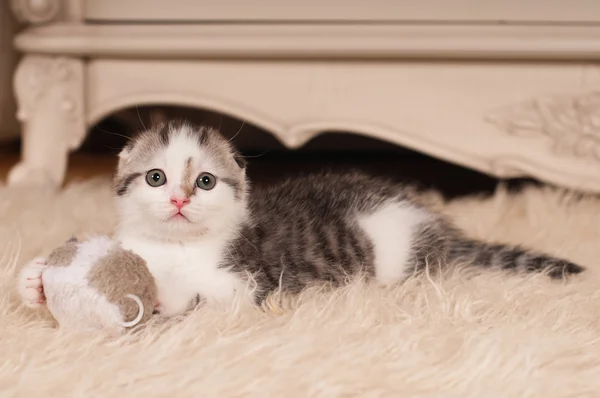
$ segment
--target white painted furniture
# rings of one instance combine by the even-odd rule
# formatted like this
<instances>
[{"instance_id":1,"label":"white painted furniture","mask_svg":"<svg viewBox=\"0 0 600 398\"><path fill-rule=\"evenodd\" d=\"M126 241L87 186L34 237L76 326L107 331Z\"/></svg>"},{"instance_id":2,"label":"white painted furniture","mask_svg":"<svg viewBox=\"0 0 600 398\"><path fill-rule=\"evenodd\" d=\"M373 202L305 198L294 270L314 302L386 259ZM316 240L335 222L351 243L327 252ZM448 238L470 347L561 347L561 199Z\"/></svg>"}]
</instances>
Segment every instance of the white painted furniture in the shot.
<instances>
[{"instance_id":1,"label":"white painted furniture","mask_svg":"<svg viewBox=\"0 0 600 398\"><path fill-rule=\"evenodd\" d=\"M366 2L334 0L257 0L250 2L243 0L13 0L13 6L34 25L16 38L16 47L26 54L14 78L24 138L22 161L11 172L9 182L59 185L63 180L68 152L77 148L85 137L87 128L102 118L124 107L156 103L199 107L225 113L268 130L289 148L297 148L325 130L350 131L384 140L499 177L531 176L566 187L600 193L600 1L596 0L420 0L373 0Z\"/></svg>"}]
</instances>

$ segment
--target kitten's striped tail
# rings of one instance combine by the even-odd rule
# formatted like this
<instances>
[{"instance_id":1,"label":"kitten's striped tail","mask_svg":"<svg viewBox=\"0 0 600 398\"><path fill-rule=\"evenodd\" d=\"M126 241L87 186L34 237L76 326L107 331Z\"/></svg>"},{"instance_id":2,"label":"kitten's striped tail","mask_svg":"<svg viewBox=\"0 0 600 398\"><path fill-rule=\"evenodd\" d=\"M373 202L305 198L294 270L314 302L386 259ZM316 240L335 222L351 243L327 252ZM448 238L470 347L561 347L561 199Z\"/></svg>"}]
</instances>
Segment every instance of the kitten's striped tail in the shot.
<instances>
[{"instance_id":1,"label":"kitten's striped tail","mask_svg":"<svg viewBox=\"0 0 600 398\"><path fill-rule=\"evenodd\" d=\"M522 248L523 247L498 244L489 244L463 237L455 240L449 248L449 253L450 260L461 262L470 262L477 266L498 268L508 270L531 272L542 272L555 279L563 278L570 274L578 274L586 269L581 266L560 258L554 257Z\"/></svg>"}]
</instances>

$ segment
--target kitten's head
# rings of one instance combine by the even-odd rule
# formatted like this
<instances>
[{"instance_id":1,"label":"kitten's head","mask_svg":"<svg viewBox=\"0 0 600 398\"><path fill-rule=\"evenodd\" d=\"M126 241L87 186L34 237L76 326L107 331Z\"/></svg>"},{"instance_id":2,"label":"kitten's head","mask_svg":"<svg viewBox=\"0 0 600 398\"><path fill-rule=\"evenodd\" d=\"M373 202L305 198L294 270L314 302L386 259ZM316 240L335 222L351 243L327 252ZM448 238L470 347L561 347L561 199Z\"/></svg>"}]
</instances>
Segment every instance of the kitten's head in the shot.
<instances>
[{"instance_id":1,"label":"kitten's head","mask_svg":"<svg viewBox=\"0 0 600 398\"><path fill-rule=\"evenodd\" d=\"M127 144L119 155L119 161L114 181L120 211L121 227L126 228L129 233L137 233L163 240L182 240L215 236L232 233L246 216L247 186L244 160L233 146L216 130L206 127L200 127L178 121L159 125L141 133Z\"/></svg>"}]
</instances>

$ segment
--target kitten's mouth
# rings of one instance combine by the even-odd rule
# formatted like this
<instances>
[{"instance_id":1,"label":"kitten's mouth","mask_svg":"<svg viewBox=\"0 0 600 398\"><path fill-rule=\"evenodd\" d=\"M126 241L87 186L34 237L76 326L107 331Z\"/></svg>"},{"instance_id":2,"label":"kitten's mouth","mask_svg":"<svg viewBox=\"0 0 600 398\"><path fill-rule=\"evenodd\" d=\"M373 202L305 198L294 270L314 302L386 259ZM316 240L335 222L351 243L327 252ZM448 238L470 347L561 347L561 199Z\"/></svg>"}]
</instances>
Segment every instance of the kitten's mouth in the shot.
<instances>
[{"instance_id":1,"label":"kitten's mouth","mask_svg":"<svg viewBox=\"0 0 600 398\"><path fill-rule=\"evenodd\" d=\"M189 222L189 219L179 211L178 212L171 216L170 219L173 220L181 220Z\"/></svg>"}]
</instances>

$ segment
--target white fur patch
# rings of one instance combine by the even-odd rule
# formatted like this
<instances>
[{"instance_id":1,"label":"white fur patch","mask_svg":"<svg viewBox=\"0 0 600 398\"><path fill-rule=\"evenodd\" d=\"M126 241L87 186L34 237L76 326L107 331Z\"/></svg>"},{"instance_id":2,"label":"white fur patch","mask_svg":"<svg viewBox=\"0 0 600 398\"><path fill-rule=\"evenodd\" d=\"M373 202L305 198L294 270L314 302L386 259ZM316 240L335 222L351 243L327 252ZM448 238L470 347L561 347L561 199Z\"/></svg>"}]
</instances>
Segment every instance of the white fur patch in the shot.
<instances>
[{"instance_id":1,"label":"white fur patch","mask_svg":"<svg viewBox=\"0 0 600 398\"><path fill-rule=\"evenodd\" d=\"M218 267L222 259L226 239L208 239L193 241L189 243L165 243L143 238L128 236L120 236L122 246L135 252L146 260L148 268L153 275L157 284L161 315L168 317L181 314L187 310L190 304L198 294L204 299L211 301L226 301L232 299L236 291L244 286L242 280L238 275Z\"/></svg>"},{"instance_id":2,"label":"white fur patch","mask_svg":"<svg viewBox=\"0 0 600 398\"><path fill-rule=\"evenodd\" d=\"M427 212L408 203L390 201L372 213L359 216L358 223L371 240L374 247L376 280L384 284L393 284L406 278L412 264L409 264L414 231L418 225L426 220L428 216Z\"/></svg>"}]
</instances>

